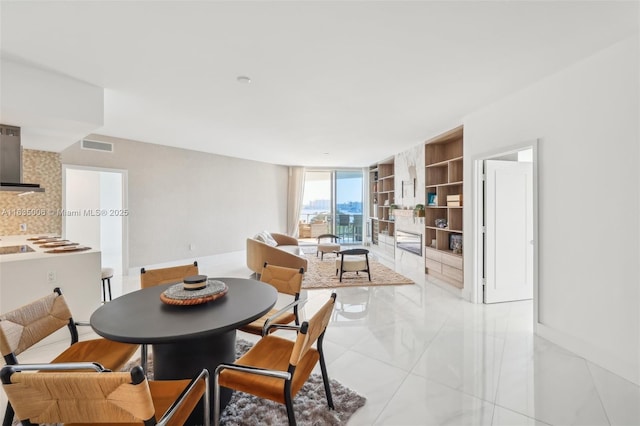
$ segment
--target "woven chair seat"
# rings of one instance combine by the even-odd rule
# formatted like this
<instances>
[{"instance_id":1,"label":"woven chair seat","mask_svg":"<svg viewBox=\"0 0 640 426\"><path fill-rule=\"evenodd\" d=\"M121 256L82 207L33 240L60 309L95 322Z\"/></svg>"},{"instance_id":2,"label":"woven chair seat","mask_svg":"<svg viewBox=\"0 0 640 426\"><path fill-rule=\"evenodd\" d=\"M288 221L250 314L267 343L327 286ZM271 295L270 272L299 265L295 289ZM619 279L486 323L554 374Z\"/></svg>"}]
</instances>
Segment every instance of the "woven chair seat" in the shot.
<instances>
[{"instance_id":1,"label":"woven chair seat","mask_svg":"<svg viewBox=\"0 0 640 426\"><path fill-rule=\"evenodd\" d=\"M234 362L238 365L245 365L272 370L287 371L291 355L295 342L290 340L271 335L264 337L255 344L254 349ZM284 404L283 380L277 378L253 375L233 370L224 370L220 375L219 381L220 385L241 391ZM312 348L305 355L296 367L291 386L291 392L294 396L305 382L319 359L319 352Z\"/></svg>"},{"instance_id":2,"label":"woven chair seat","mask_svg":"<svg viewBox=\"0 0 640 426\"><path fill-rule=\"evenodd\" d=\"M80 362L97 362L106 368L112 370L119 370L134 355L139 346L134 344L122 343L100 338L78 342L70 346L66 350L50 362L53 363Z\"/></svg>"},{"instance_id":3,"label":"woven chair seat","mask_svg":"<svg viewBox=\"0 0 640 426\"><path fill-rule=\"evenodd\" d=\"M249 333L256 334L260 335L267 320L274 316L279 310L275 308L270 310L267 314L251 323L246 325L241 328L241 330ZM289 324L295 320L295 314L292 312L286 312L273 320L273 323L282 324Z\"/></svg>"}]
</instances>

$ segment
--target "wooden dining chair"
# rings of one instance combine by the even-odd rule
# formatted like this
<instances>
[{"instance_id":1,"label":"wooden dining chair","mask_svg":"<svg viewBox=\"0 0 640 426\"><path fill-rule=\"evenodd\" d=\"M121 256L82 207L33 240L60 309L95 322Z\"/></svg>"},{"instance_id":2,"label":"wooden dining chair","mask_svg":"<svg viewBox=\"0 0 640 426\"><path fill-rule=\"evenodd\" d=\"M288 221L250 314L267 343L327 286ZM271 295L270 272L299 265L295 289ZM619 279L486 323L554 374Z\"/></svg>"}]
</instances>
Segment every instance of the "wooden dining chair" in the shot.
<instances>
[{"instance_id":1,"label":"wooden dining chair","mask_svg":"<svg viewBox=\"0 0 640 426\"><path fill-rule=\"evenodd\" d=\"M175 380L147 381L141 366L136 366L129 372L110 372L98 363L69 363L65 364L29 364L6 366L0 370L0 379L5 392L22 425L63 423L68 426L77 426L94 424L155 425L183 425L200 400L204 400L204 425L210 425L209 374L206 369L192 380ZM89 371L78 372L85 369Z\"/></svg>"},{"instance_id":2,"label":"wooden dining chair","mask_svg":"<svg viewBox=\"0 0 640 426\"><path fill-rule=\"evenodd\" d=\"M261 274L260 280L275 287L278 293L293 296L295 300L281 308L274 308L260 318L240 328L240 330L249 333L264 336L269 326L274 323L287 324L294 322L299 326L299 307L307 300L300 300L300 294L304 271L303 268L298 269L272 265L265 262Z\"/></svg>"},{"instance_id":3,"label":"wooden dining chair","mask_svg":"<svg viewBox=\"0 0 640 426\"><path fill-rule=\"evenodd\" d=\"M173 284L182 282L185 277L199 274L199 271L197 261L194 261L193 264L182 265L171 267L152 269L141 268L140 280L141 288L147 288L153 286L167 284Z\"/></svg>"},{"instance_id":4,"label":"wooden dining chair","mask_svg":"<svg viewBox=\"0 0 640 426\"><path fill-rule=\"evenodd\" d=\"M102 338L79 341L77 326L89 324L75 322L60 289L56 288L53 292L46 296L17 309L0 316L0 350L7 365L15 365L19 364L17 356L34 345L63 327L67 326L71 336L71 345L50 362L55 363L82 362L97 362L112 370L119 370L133 356L139 345L121 343ZM11 404L7 404L3 426L11 426L14 414Z\"/></svg>"},{"instance_id":5,"label":"wooden dining chair","mask_svg":"<svg viewBox=\"0 0 640 426\"><path fill-rule=\"evenodd\" d=\"M272 324L270 328L297 330L297 339L293 341L270 334L263 337L246 353L232 364L223 363L216 368L214 376L214 425L219 425L220 409L220 386L248 393L286 405L289 425L296 425L293 407L293 399L310 375L315 365L319 360L321 369L328 406L334 408L322 345L323 339L335 304L336 292L330 298L314 315L309 321L305 321L299 326ZM316 349L311 346L317 342Z\"/></svg>"}]
</instances>

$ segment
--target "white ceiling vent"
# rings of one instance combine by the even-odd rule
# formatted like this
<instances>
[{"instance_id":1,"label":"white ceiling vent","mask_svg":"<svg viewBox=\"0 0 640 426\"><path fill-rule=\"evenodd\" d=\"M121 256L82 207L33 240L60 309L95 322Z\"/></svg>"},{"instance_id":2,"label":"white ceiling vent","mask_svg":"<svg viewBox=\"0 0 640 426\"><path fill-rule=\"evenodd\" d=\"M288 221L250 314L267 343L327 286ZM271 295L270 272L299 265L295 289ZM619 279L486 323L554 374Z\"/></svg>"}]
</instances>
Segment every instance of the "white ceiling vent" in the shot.
<instances>
[{"instance_id":1,"label":"white ceiling vent","mask_svg":"<svg viewBox=\"0 0 640 426\"><path fill-rule=\"evenodd\" d=\"M83 139L81 142L81 148L83 149L99 151L104 152L113 152L113 145L112 143Z\"/></svg>"}]
</instances>

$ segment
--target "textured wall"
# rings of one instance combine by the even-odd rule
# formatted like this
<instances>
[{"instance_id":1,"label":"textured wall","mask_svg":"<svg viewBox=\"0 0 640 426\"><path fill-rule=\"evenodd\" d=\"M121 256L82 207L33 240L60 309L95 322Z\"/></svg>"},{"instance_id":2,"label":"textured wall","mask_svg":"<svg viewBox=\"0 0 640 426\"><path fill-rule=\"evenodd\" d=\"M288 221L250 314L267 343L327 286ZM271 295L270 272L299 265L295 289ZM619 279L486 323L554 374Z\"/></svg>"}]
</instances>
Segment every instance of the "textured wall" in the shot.
<instances>
[{"instance_id":1,"label":"textured wall","mask_svg":"<svg viewBox=\"0 0 640 426\"><path fill-rule=\"evenodd\" d=\"M23 196L17 196L18 192L0 192L0 235L39 234L61 234L61 217L59 213L61 209L61 190L62 184L60 154L51 152L23 149L23 182L28 183L38 183L45 188L45 193L35 193ZM22 223L27 224L27 229L24 233L19 230Z\"/></svg>"}]
</instances>

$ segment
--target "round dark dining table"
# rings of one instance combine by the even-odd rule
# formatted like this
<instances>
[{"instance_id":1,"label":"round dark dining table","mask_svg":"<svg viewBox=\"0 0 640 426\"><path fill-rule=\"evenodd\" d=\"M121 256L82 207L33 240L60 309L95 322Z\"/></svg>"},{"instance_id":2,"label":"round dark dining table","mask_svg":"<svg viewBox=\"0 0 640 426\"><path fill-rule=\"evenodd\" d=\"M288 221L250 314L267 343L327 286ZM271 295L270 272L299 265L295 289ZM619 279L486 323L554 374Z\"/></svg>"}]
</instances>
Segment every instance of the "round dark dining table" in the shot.
<instances>
[{"instance_id":1,"label":"round dark dining table","mask_svg":"<svg viewBox=\"0 0 640 426\"><path fill-rule=\"evenodd\" d=\"M275 305L278 295L274 287L253 279L214 277L228 286L227 294L218 299L203 304L182 306L166 304L160 300L160 294L173 284L150 287L129 293L105 303L91 315L90 324L97 334L105 338L120 342L152 345L154 380L164 380L194 378L204 367L211 373L210 391L212 411L214 402L213 375L216 367L223 362L233 362L235 358L236 329L261 317ZM231 398L231 390L223 388L221 392L221 407L225 406ZM195 423L202 422L202 409L198 408L190 418Z\"/></svg>"}]
</instances>

